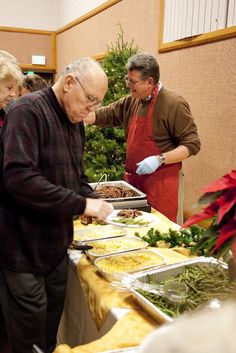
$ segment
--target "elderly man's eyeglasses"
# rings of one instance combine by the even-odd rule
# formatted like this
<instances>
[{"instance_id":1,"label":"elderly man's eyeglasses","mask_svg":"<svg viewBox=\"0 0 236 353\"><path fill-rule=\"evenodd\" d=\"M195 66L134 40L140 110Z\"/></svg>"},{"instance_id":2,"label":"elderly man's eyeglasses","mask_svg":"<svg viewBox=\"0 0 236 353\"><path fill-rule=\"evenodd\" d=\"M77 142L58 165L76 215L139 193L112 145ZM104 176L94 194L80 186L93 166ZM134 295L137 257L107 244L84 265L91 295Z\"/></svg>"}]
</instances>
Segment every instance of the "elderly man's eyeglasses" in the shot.
<instances>
[{"instance_id":1,"label":"elderly man's eyeglasses","mask_svg":"<svg viewBox=\"0 0 236 353\"><path fill-rule=\"evenodd\" d=\"M98 98L89 94L88 94L78 77L75 76L75 80L79 83L83 91L87 102L86 101L87 106L93 108L97 108L101 106L102 105L102 101L98 100Z\"/></svg>"},{"instance_id":2,"label":"elderly man's eyeglasses","mask_svg":"<svg viewBox=\"0 0 236 353\"><path fill-rule=\"evenodd\" d=\"M130 80L126 74L125 79L125 81L127 85L133 86L143 81L147 80L147 77L144 78L138 81L133 81L131 78Z\"/></svg>"}]
</instances>

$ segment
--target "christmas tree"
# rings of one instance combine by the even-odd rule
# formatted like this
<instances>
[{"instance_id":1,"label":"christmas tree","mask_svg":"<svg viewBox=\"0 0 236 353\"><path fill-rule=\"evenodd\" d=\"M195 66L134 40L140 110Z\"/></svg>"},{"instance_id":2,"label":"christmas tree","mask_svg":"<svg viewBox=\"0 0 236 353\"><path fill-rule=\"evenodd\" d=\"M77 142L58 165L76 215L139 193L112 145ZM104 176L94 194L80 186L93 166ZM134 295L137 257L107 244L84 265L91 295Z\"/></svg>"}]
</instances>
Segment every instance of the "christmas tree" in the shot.
<instances>
[{"instance_id":1,"label":"christmas tree","mask_svg":"<svg viewBox=\"0 0 236 353\"><path fill-rule=\"evenodd\" d=\"M103 174L107 174L108 180L122 180L123 178L126 150L124 132L122 128L98 128L94 126L86 126L86 144L84 158L85 170L91 182L95 182L99 180ZM134 41L128 42L124 41L124 33L120 26L120 32L115 44L107 45L107 54L102 63L104 69L108 77L108 90L104 98L104 105L107 105L128 94L129 90L126 86L124 78L126 74L126 70L125 66L129 57L137 53L139 49L134 45Z\"/></svg>"}]
</instances>

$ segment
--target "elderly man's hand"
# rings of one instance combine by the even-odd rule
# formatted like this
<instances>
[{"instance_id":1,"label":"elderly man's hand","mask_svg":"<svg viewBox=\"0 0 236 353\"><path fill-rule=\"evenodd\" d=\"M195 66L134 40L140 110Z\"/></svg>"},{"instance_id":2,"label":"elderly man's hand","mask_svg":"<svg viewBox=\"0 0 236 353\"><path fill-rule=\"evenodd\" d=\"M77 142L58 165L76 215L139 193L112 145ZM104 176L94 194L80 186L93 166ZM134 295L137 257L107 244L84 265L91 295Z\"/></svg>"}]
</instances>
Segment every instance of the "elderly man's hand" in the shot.
<instances>
[{"instance_id":1,"label":"elderly man's hand","mask_svg":"<svg viewBox=\"0 0 236 353\"><path fill-rule=\"evenodd\" d=\"M93 217L97 219L98 220L104 220L114 209L112 204L104 201L105 200L99 199L86 198L86 207L84 213L84 215Z\"/></svg>"},{"instance_id":2,"label":"elderly man's hand","mask_svg":"<svg viewBox=\"0 0 236 353\"><path fill-rule=\"evenodd\" d=\"M141 161L142 162L137 163L138 169L137 167L136 173L139 175L146 174L150 174L157 170L160 165L160 162L158 157L156 156L150 156Z\"/></svg>"},{"instance_id":3,"label":"elderly man's hand","mask_svg":"<svg viewBox=\"0 0 236 353\"><path fill-rule=\"evenodd\" d=\"M91 112L83 119L84 125L90 125L94 124L94 123L96 119L95 112Z\"/></svg>"}]
</instances>

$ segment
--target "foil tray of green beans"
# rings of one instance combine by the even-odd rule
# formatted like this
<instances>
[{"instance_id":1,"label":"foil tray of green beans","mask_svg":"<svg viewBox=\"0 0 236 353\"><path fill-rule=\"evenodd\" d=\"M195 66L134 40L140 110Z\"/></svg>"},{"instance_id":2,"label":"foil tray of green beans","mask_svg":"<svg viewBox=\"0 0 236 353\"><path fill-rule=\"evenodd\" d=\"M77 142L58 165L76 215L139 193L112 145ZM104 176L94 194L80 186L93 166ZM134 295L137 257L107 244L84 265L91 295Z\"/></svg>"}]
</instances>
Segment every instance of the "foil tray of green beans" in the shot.
<instances>
[{"instance_id":1,"label":"foil tray of green beans","mask_svg":"<svg viewBox=\"0 0 236 353\"><path fill-rule=\"evenodd\" d=\"M182 303L175 303L171 302L166 298L138 289L131 289L135 299L150 316L159 322L163 323L172 321L180 315L184 313L199 309L199 307L205 307L210 300L215 299L222 301L236 295L236 281L231 281L229 277L228 265L227 264L212 257L199 257L197 258L166 266L161 268L152 270L141 274L137 274L135 277L142 282L147 283L165 284L169 280L175 280L186 283L188 287L188 293L186 301Z\"/></svg>"}]
</instances>

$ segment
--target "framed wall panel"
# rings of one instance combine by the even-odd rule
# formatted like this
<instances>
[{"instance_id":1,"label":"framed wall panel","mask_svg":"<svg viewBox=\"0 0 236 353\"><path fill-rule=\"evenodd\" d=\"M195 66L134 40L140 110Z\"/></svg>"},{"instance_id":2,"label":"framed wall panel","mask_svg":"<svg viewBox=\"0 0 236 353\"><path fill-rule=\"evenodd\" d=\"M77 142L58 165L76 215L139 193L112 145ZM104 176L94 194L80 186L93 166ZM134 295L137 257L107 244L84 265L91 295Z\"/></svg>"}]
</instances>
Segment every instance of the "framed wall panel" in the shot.
<instances>
[{"instance_id":1,"label":"framed wall panel","mask_svg":"<svg viewBox=\"0 0 236 353\"><path fill-rule=\"evenodd\" d=\"M163 52L206 43L223 39L235 37L236 35L236 0L178 0L177 2L173 0L160 0L160 4L161 8L160 12L162 18L160 22L159 53Z\"/></svg>"},{"instance_id":2,"label":"framed wall panel","mask_svg":"<svg viewBox=\"0 0 236 353\"><path fill-rule=\"evenodd\" d=\"M227 27L228 27L236 25L236 0L229 0L228 9L227 23Z\"/></svg>"},{"instance_id":3,"label":"framed wall panel","mask_svg":"<svg viewBox=\"0 0 236 353\"><path fill-rule=\"evenodd\" d=\"M0 37L1 49L8 51L16 57L20 65L23 70L42 71L50 71L52 72L56 70L56 39L55 32L36 30L16 28L0 27ZM46 57L46 65L32 65L32 55L38 55Z\"/></svg>"}]
</instances>

